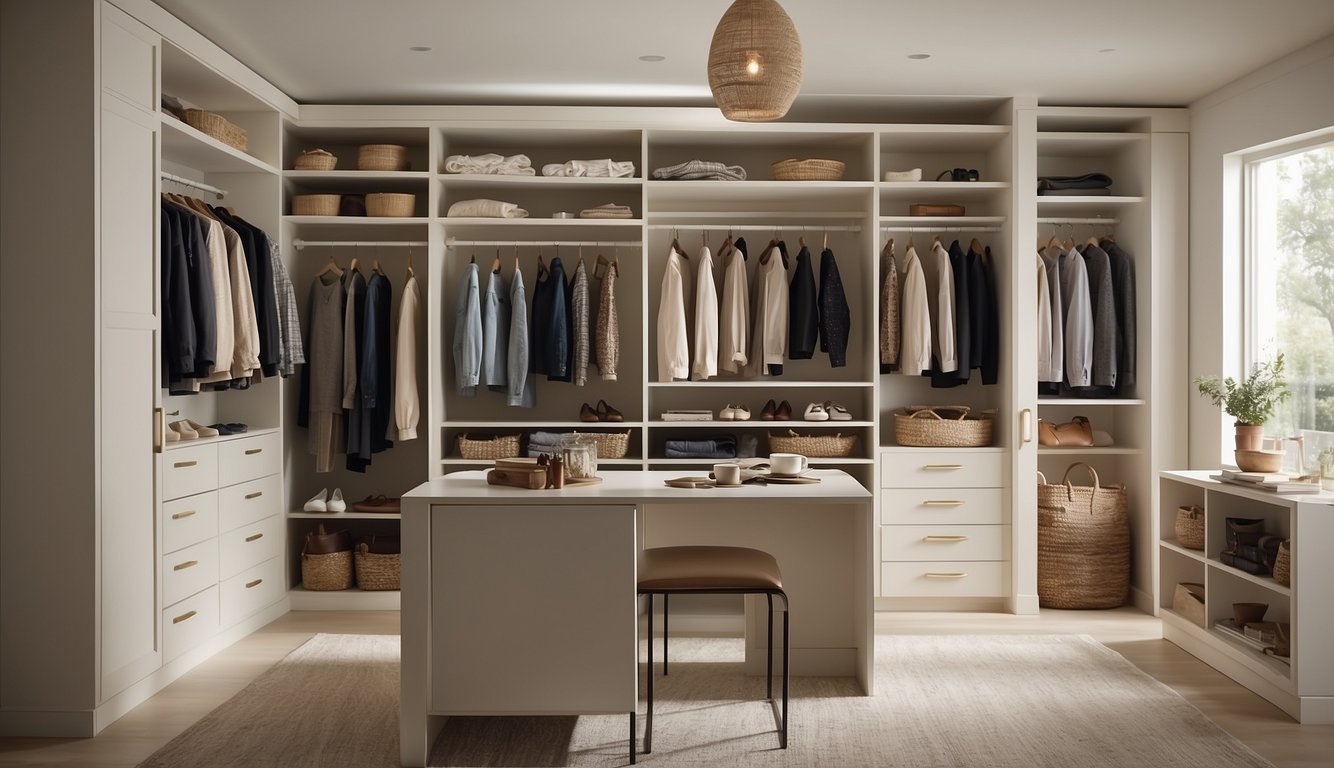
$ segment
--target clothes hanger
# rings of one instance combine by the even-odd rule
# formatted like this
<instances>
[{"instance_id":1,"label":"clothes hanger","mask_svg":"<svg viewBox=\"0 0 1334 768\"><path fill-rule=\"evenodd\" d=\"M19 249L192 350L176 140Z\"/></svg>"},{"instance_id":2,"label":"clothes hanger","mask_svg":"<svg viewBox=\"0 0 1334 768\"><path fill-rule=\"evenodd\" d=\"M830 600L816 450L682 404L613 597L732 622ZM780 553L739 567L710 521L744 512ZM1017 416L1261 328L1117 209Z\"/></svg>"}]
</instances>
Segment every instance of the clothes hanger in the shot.
<instances>
[{"instance_id":1,"label":"clothes hanger","mask_svg":"<svg viewBox=\"0 0 1334 768\"><path fill-rule=\"evenodd\" d=\"M343 271L337 264L332 252L328 262L319 272L316 273L316 277L321 277L327 274L332 273L338 277L342 277Z\"/></svg>"},{"instance_id":2,"label":"clothes hanger","mask_svg":"<svg viewBox=\"0 0 1334 768\"><path fill-rule=\"evenodd\" d=\"M828 250L828 233L827 229L822 232L822 245L821 247L822 251Z\"/></svg>"},{"instance_id":3,"label":"clothes hanger","mask_svg":"<svg viewBox=\"0 0 1334 768\"><path fill-rule=\"evenodd\" d=\"M518 248L517 244L513 246L514 250L514 270L517 275L520 271L520 262L519 257Z\"/></svg>"},{"instance_id":4,"label":"clothes hanger","mask_svg":"<svg viewBox=\"0 0 1334 768\"><path fill-rule=\"evenodd\" d=\"M413 252L410 246L408 250L406 273L407 278L411 278L415 277L413 266Z\"/></svg>"},{"instance_id":5,"label":"clothes hanger","mask_svg":"<svg viewBox=\"0 0 1334 768\"><path fill-rule=\"evenodd\" d=\"M491 268L491 272L494 274L499 274L501 270L501 260L500 249L497 247Z\"/></svg>"},{"instance_id":6,"label":"clothes hanger","mask_svg":"<svg viewBox=\"0 0 1334 768\"><path fill-rule=\"evenodd\" d=\"M906 249L914 249L913 239L911 235L909 235L906 246Z\"/></svg>"},{"instance_id":7,"label":"clothes hanger","mask_svg":"<svg viewBox=\"0 0 1334 768\"><path fill-rule=\"evenodd\" d=\"M980 256L984 251L984 247L980 241L976 238L972 238L969 248L970 252L974 253Z\"/></svg>"},{"instance_id":8,"label":"clothes hanger","mask_svg":"<svg viewBox=\"0 0 1334 768\"><path fill-rule=\"evenodd\" d=\"M679 243L677 230L673 229L673 236L670 248L687 261L690 259Z\"/></svg>"},{"instance_id":9,"label":"clothes hanger","mask_svg":"<svg viewBox=\"0 0 1334 768\"><path fill-rule=\"evenodd\" d=\"M595 262L594 273L594 277L598 279L603 279L611 265L611 263L606 257L599 253Z\"/></svg>"}]
</instances>

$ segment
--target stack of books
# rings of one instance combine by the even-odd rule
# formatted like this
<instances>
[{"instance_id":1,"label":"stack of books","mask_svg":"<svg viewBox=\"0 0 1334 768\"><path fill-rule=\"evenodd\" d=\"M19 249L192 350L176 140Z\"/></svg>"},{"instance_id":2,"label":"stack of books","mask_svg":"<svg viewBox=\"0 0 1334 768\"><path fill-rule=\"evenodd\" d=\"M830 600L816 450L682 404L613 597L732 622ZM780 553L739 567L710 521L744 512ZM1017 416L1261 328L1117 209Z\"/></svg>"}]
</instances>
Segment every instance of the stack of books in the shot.
<instances>
[{"instance_id":1,"label":"stack of books","mask_svg":"<svg viewBox=\"0 0 1334 768\"><path fill-rule=\"evenodd\" d=\"M1234 468L1225 468L1217 474L1211 476L1214 480L1279 494L1295 494L1318 493L1322 490L1318 479L1305 476L1294 476L1284 473L1247 472Z\"/></svg>"},{"instance_id":2,"label":"stack of books","mask_svg":"<svg viewBox=\"0 0 1334 768\"><path fill-rule=\"evenodd\" d=\"M713 412L709 410L689 410L678 409L674 410L667 410L662 413L662 421L712 421L714 418Z\"/></svg>"}]
</instances>

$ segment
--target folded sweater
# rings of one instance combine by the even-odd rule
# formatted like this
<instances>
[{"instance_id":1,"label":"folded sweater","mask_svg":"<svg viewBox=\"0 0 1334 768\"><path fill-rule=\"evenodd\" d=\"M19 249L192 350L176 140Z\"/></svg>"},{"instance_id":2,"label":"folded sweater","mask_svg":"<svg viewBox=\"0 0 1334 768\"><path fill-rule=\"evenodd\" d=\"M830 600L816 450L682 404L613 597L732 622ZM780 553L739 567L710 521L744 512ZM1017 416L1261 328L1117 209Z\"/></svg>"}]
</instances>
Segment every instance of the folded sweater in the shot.
<instances>
[{"instance_id":1,"label":"folded sweater","mask_svg":"<svg viewBox=\"0 0 1334 768\"><path fill-rule=\"evenodd\" d=\"M692 180L700 179L723 180L746 180L746 170L740 166L728 166L718 162L698 160L690 160L680 164L662 167L654 170L651 176L655 179L669 179Z\"/></svg>"},{"instance_id":2,"label":"folded sweater","mask_svg":"<svg viewBox=\"0 0 1334 768\"><path fill-rule=\"evenodd\" d=\"M526 155L518 154L506 157L498 154L490 153L476 156L452 155L447 157L445 163L445 172L456 174L479 174L535 176L536 172L531 166L531 160Z\"/></svg>"},{"instance_id":3,"label":"folded sweater","mask_svg":"<svg viewBox=\"0 0 1334 768\"><path fill-rule=\"evenodd\" d=\"M635 172L635 164L631 161L614 161L608 158L591 160L572 160L562 164L558 163L547 164L542 167L542 176L561 177L600 177L623 178L633 177Z\"/></svg>"},{"instance_id":4,"label":"folded sweater","mask_svg":"<svg viewBox=\"0 0 1334 768\"><path fill-rule=\"evenodd\" d=\"M528 211L513 203L484 199L472 199L454 202L447 211L446 217L519 218L528 218Z\"/></svg>"}]
</instances>

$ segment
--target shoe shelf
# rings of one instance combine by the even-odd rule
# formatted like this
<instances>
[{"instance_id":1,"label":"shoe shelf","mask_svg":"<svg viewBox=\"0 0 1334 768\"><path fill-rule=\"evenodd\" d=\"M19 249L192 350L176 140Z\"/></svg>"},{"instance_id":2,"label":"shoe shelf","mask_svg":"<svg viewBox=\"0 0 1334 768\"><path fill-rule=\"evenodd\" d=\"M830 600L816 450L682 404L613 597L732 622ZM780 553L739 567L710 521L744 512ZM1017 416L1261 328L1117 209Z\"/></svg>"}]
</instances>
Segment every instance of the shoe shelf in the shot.
<instances>
[{"instance_id":1,"label":"shoe shelf","mask_svg":"<svg viewBox=\"0 0 1334 768\"><path fill-rule=\"evenodd\" d=\"M588 422L582 421L538 421L526 420L504 421L482 421L472 422L451 420L440 426L449 429L509 429L518 428L527 430L580 429L621 430L642 427L644 422L634 421L613 422L609 421Z\"/></svg>"},{"instance_id":2,"label":"shoe shelf","mask_svg":"<svg viewBox=\"0 0 1334 768\"><path fill-rule=\"evenodd\" d=\"M1111 407L1118 406L1144 406L1148 401L1138 398L1069 398L1052 396L1038 398L1038 406L1075 406L1088 407L1107 406Z\"/></svg>"},{"instance_id":3,"label":"shoe shelf","mask_svg":"<svg viewBox=\"0 0 1334 768\"><path fill-rule=\"evenodd\" d=\"M731 428L755 427L772 428L784 426L791 427L819 427L823 428L842 427L874 427L876 422L860 420L804 420L800 419L786 420L764 420L753 417L747 420L726 420L720 419L695 421L691 420L675 421L650 421L645 424L651 428L716 428L721 425Z\"/></svg>"},{"instance_id":4,"label":"shoe shelf","mask_svg":"<svg viewBox=\"0 0 1334 768\"><path fill-rule=\"evenodd\" d=\"M400 594L399 590L367 591L355 589L331 591L306 590L303 585L297 584L291 588L288 594L291 602L291 609L295 611L306 610L380 610L395 611L400 609Z\"/></svg>"},{"instance_id":5,"label":"shoe shelf","mask_svg":"<svg viewBox=\"0 0 1334 768\"><path fill-rule=\"evenodd\" d=\"M375 519L396 520L401 519L401 513L372 513L349 510L344 512L328 512L324 513L316 512L294 511L286 513L289 519L327 519L331 520L344 519Z\"/></svg>"},{"instance_id":6,"label":"shoe shelf","mask_svg":"<svg viewBox=\"0 0 1334 768\"><path fill-rule=\"evenodd\" d=\"M170 442L165 444L164 450L168 451L183 448L247 438L268 434L281 433L281 428L249 428L246 432L229 435L222 435Z\"/></svg>"}]
</instances>

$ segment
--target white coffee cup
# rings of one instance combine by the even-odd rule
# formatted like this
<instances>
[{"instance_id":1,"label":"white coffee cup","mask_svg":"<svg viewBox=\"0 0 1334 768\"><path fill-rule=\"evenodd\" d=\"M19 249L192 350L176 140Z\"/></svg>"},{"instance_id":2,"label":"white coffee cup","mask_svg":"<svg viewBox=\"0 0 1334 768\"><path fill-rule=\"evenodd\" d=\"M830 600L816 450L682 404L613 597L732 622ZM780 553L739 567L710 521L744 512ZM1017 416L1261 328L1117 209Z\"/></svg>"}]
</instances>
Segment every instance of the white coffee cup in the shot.
<instances>
[{"instance_id":1,"label":"white coffee cup","mask_svg":"<svg viewBox=\"0 0 1334 768\"><path fill-rule=\"evenodd\" d=\"M770 469L772 474L796 476L809 469L808 459L804 455L791 453L771 453L769 457Z\"/></svg>"},{"instance_id":2,"label":"white coffee cup","mask_svg":"<svg viewBox=\"0 0 1334 768\"><path fill-rule=\"evenodd\" d=\"M741 482L741 469L739 465L735 463L718 463L713 465L713 473L716 485L739 485Z\"/></svg>"}]
</instances>

